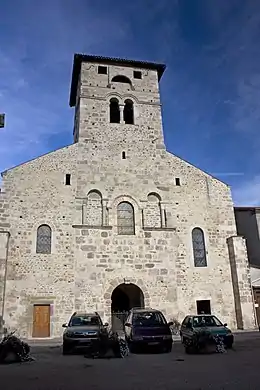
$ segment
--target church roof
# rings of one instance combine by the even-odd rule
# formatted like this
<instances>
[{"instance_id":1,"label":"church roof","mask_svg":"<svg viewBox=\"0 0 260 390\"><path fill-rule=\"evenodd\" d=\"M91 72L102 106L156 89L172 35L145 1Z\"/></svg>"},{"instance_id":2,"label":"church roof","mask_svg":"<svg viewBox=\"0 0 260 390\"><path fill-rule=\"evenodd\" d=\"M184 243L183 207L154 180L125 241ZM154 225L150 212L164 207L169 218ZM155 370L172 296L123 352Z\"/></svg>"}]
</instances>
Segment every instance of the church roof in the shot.
<instances>
[{"instance_id":1,"label":"church roof","mask_svg":"<svg viewBox=\"0 0 260 390\"><path fill-rule=\"evenodd\" d=\"M71 88L70 95L70 99L69 103L71 107L75 106L76 102L77 84L82 62L86 62L102 64L118 65L132 67L147 69L152 70L156 70L158 74L158 80L160 81L166 67L166 65L156 63L133 60L117 58L106 57L90 55L80 54L74 54L74 58L72 74Z\"/></svg>"}]
</instances>

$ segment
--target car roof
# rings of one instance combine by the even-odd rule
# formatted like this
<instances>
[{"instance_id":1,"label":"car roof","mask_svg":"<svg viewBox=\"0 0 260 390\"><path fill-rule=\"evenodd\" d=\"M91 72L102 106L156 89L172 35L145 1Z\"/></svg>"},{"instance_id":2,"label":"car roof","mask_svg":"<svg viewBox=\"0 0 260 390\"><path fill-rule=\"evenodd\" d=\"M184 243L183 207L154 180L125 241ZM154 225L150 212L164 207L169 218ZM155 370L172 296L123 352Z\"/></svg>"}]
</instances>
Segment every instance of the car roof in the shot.
<instances>
[{"instance_id":1,"label":"car roof","mask_svg":"<svg viewBox=\"0 0 260 390\"><path fill-rule=\"evenodd\" d=\"M211 316L215 316L212 314L194 314L192 315L188 315L185 317L200 317Z\"/></svg>"},{"instance_id":2,"label":"car roof","mask_svg":"<svg viewBox=\"0 0 260 390\"><path fill-rule=\"evenodd\" d=\"M130 310L133 312L141 313L144 312L160 312L160 311L156 309L146 308L134 308Z\"/></svg>"},{"instance_id":3,"label":"car roof","mask_svg":"<svg viewBox=\"0 0 260 390\"><path fill-rule=\"evenodd\" d=\"M84 312L75 312L72 316L72 317L79 316L99 316L98 313L92 312L86 312L88 313Z\"/></svg>"}]
</instances>

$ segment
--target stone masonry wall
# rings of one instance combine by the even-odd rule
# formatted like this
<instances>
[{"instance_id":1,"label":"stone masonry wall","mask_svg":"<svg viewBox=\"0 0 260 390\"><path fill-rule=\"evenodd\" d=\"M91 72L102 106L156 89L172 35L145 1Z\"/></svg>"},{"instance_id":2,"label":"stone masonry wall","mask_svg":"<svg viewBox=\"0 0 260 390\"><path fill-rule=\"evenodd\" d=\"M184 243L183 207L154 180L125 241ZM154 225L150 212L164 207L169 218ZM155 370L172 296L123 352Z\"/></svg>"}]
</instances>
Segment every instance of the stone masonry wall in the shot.
<instances>
[{"instance_id":1,"label":"stone masonry wall","mask_svg":"<svg viewBox=\"0 0 260 390\"><path fill-rule=\"evenodd\" d=\"M82 71L78 87L77 135L78 143L49 154L10 170L4 176L8 210L0 215L0 223L10 223L10 246L8 263L5 317L8 326L19 327L20 333L30 338L32 331L32 308L34 303L48 302L54 306L51 315L51 337L60 336L62 332L61 324L67 321L74 310L98 310L105 320L110 318L111 295L115 287L126 280L139 286L143 292L146 305L156 307L164 311L168 319L174 317L181 321L186 314L196 312L196 300L210 299L213 312L232 327L236 328L236 317L228 249L226 239L237 234L230 190L226 185L166 151L163 139L160 99L156 71L142 70L144 77L140 80L133 79L133 68L116 66L110 67L107 75L99 75L95 64L82 64ZM126 98L134 102L134 125L109 123L109 99L117 96L122 108ZM121 236L117 234L117 205L123 201L129 202L134 206L135 220L135 236ZM207 255L207 268L194 268L191 233L196 225L204 230ZM44 222L52 228L52 253L48 255L36 254L36 228ZM112 77L119 74L129 77L131 84L112 83ZM96 206L96 200L88 198L93 190L101 195L100 208ZM155 194L159 201L156 207L150 205L149 194ZM65 186L64 178L66 173L71 174L71 186ZM180 179L180 185L176 185L176 178ZM124 150L126 158L121 158Z\"/></svg>"},{"instance_id":2,"label":"stone masonry wall","mask_svg":"<svg viewBox=\"0 0 260 390\"><path fill-rule=\"evenodd\" d=\"M233 287L237 320L238 328L241 329L254 329L256 326L256 321L253 297L251 283L249 263L247 257L246 243L244 237L231 237L227 240L230 256L230 260L232 275Z\"/></svg>"},{"instance_id":3,"label":"stone masonry wall","mask_svg":"<svg viewBox=\"0 0 260 390\"><path fill-rule=\"evenodd\" d=\"M77 145L72 145L26 163L7 172L4 177L5 188L11 188L6 193L9 199L9 205L10 241L8 260L5 308L5 320L8 327L17 327L22 336L32 336L32 308L34 303L55 302L51 325L51 335L61 334L61 322L65 316L69 316L74 308L74 281L73 228L76 176ZM51 255L43 254L36 254L36 233L38 225L47 223L52 229L52 251ZM71 186L65 186L65 177L67 173L71 174ZM0 228L2 223L4 219L0 219Z\"/></svg>"},{"instance_id":4,"label":"stone masonry wall","mask_svg":"<svg viewBox=\"0 0 260 390\"><path fill-rule=\"evenodd\" d=\"M86 204L83 205L84 209L83 210L83 224L91 226L102 226L102 198L100 197L94 198L88 197L86 200Z\"/></svg>"},{"instance_id":5,"label":"stone masonry wall","mask_svg":"<svg viewBox=\"0 0 260 390\"><path fill-rule=\"evenodd\" d=\"M163 307L168 316L174 315L181 319L188 312L196 310L196 299L211 299L212 310L235 328L236 323L229 258L226 241L229 236L236 234L233 206L229 187L167 152L163 143L160 100L155 71L147 71L144 80L133 80L131 68L113 67L109 75L98 75L95 65L83 64L81 82L80 120L79 169L80 182L77 188L77 197L83 197L85 193L93 189L99 190L104 198L108 199L109 225L113 229L108 232L110 239L104 238L106 244L98 239L100 231L91 231L77 240L85 240L84 250L77 246L78 253L76 257L81 266L87 262L88 256L93 256L88 262L92 275L97 272L100 287L95 290L93 282L92 296L99 296L108 279L112 281L130 275L144 281L153 305ZM163 212L167 217L165 223L168 228L173 228L174 232L156 230L149 232L144 232L140 227L145 223L147 195L151 193L158 194L161 200ZM126 199L132 203L135 208L136 224L136 236L120 238L116 232L116 206L121 199ZM136 115L134 125L116 124L109 124L109 98L115 95L122 103L126 97L132 97ZM208 268L194 268L191 238L191 231L197 225L204 230L207 249ZM133 83L134 91L127 85L114 85L115 91L106 92L105 87L114 74L123 74L130 78ZM141 251L150 258L144 264L135 262ZM156 277L161 275L161 268L167 269L167 276L158 286ZM81 293L78 285L79 301L84 302L85 292ZM162 282L171 294L160 292ZM165 246L156 245L157 240L165 240ZM105 307L105 312L109 313L109 299ZM101 247L104 252L105 258L97 250ZM126 151L126 159L121 158L122 151ZM130 256L128 264L122 255ZM180 179L181 186L176 185L176 178ZM125 245L122 253L117 248ZM144 233L150 233L151 238L145 237ZM103 263L99 265L99 257L95 257L99 255ZM90 243L93 250L87 249ZM105 270L100 274L100 268ZM86 268L88 274L90 269Z\"/></svg>"},{"instance_id":6,"label":"stone masonry wall","mask_svg":"<svg viewBox=\"0 0 260 390\"><path fill-rule=\"evenodd\" d=\"M0 310L1 308L0 315L0 334L2 329L3 321L2 323L3 317L3 305L5 294L5 286L6 270L7 258L9 239L9 232L4 231L0 231Z\"/></svg>"},{"instance_id":7,"label":"stone masonry wall","mask_svg":"<svg viewBox=\"0 0 260 390\"><path fill-rule=\"evenodd\" d=\"M161 208L159 202L147 202L144 208L144 226L147 227L154 227L158 228L162 227L162 221Z\"/></svg>"}]
</instances>

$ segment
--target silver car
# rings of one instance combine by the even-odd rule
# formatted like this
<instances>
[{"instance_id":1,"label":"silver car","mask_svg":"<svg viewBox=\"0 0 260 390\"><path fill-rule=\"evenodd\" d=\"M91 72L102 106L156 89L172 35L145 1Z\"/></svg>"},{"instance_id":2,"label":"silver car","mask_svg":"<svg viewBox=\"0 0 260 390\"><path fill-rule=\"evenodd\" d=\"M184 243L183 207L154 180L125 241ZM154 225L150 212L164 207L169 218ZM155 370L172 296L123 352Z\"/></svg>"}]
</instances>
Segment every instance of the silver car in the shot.
<instances>
[{"instance_id":1,"label":"silver car","mask_svg":"<svg viewBox=\"0 0 260 390\"><path fill-rule=\"evenodd\" d=\"M76 349L81 348L85 348L90 347L94 343L98 343L103 337L107 335L107 323L103 324L101 318L97 312L91 313L79 313L75 312L70 319L68 324L61 325L66 328L63 334L63 354L66 355L72 352Z\"/></svg>"}]
</instances>

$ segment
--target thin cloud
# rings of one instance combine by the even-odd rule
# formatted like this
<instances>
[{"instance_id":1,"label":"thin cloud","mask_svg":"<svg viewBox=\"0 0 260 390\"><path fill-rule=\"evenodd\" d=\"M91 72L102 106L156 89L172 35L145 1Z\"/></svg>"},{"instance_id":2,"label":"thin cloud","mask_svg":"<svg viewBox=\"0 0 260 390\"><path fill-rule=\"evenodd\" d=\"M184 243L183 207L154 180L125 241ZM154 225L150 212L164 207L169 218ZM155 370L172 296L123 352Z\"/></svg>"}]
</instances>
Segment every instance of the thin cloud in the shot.
<instances>
[{"instance_id":1,"label":"thin cloud","mask_svg":"<svg viewBox=\"0 0 260 390\"><path fill-rule=\"evenodd\" d=\"M233 190L232 190L234 202L236 206L259 206L260 204L260 175L256 175L252 180L243 182L240 186L234 186Z\"/></svg>"},{"instance_id":2,"label":"thin cloud","mask_svg":"<svg viewBox=\"0 0 260 390\"><path fill-rule=\"evenodd\" d=\"M8 19L8 13L5 18L9 21L10 32L2 31L2 36L6 35L8 39L6 45L3 39L0 52L0 110L6 114L6 128L0 132L0 172L6 169L52 150L52 139L60 137L58 148L72 142L73 120L73 110L68 105L72 62L74 52L91 52L94 48L103 50L114 44L128 35L128 24L116 19L113 15L95 11L88 2L83 3L88 13L81 13L79 7L75 17L71 17L71 13L78 7L67 1L48 1L43 5L25 1L21 7L13 17ZM26 24L19 24L18 30L15 15L21 19L27 18Z\"/></svg>"},{"instance_id":3,"label":"thin cloud","mask_svg":"<svg viewBox=\"0 0 260 390\"><path fill-rule=\"evenodd\" d=\"M3 22L0 27L0 110L6 113L6 128L0 132L0 171L72 142L73 110L68 107L69 90L73 53L78 52L108 56L116 56L166 62L167 70L161 82L162 89L162 102L164 106L164 130L168 149L206 170L214 172L231 172L229 179L235 186L235 193L243 191L243 185L238 185L242 178L233 173L242 172L259 175L258 163L253 164L248 161L259 161L260 134L258 130L260 117L258 104L260 86L258 64L260 59L259 40L260 9L257 1L227 0L205 0L190 2L183 0L163 0L151 8L149 1L141 3L136 0L125 4L117 0L109 4L102 0L94 2L86 0L46 0L43 4L26 0L19 4L10 0L1 10ZM244 197L246 202L255 197ZM236 195L242 203L242 195ZM18 22L26 19L26 23Z\"/></svg>"}]
</instances>

